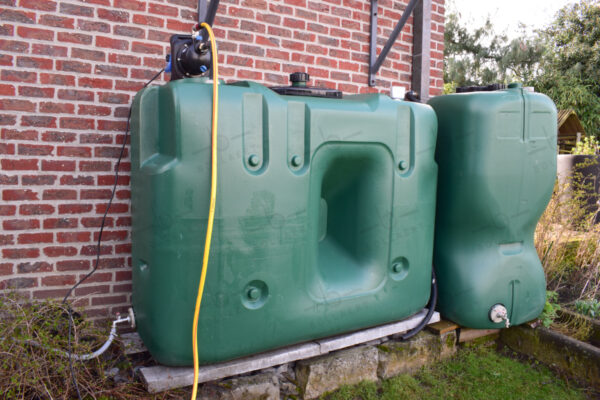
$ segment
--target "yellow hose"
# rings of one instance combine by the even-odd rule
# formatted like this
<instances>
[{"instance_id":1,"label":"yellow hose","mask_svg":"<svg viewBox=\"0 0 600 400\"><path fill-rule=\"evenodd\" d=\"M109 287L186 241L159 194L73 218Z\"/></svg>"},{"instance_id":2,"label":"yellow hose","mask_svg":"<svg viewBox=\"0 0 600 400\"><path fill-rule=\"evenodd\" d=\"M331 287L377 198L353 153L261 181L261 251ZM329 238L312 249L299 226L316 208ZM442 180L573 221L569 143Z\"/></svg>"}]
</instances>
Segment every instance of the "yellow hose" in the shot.
<instances>
[{"instance_id":1,"label":"yellow hose","mask_svg":"<svg viewBox=\"0 0 600 400\"><path fill-rule=\"evenodd\" d=\"M193 325L193 350L194 374L193 389L191 399L195 400L197 395L199 369L197 331L199 315L205 282L211 242L215 210L216 202L217 172L217 129L218 107L218 59L216 45L214 35L210 26L202 22L201 27L207 30L210 38L212 55L213 89L212 114L211 157L212 162L211 175L210 203L206 236L205 240L203 260L201 275L195 307Z\"/></svg>"}]
</instances>

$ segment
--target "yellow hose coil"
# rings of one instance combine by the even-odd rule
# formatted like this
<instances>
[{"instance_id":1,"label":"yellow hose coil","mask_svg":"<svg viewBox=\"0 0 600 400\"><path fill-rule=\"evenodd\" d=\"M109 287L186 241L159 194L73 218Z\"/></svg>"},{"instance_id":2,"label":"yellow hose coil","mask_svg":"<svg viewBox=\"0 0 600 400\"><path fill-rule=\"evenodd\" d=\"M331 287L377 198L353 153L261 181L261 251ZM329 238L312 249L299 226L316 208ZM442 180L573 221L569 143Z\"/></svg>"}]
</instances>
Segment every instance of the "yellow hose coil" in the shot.
<instances>
[{"instance_id":1,"label":"yellow hose coil","mask_svg":"<svg viewBox=\"0 0 600 400\"><path fill-rule=\"evenodd\" d=\"M218 59L215 38L211 28L207 23L202 23L201 27L207 31L210 38L212 55L213 89L212 114L212 134L211 138L212 142L211 149L211 178L210 201L207 230L205 241L202 267L195 307L193 323L193 351L194 373L193 389L191 399L195 400L197 395L198 383L199 367L197 335L197 330L199 315L205 282L211 242L215 210L216 202L217 172L217 132L218 110Z\"/></svg>"}]
</instances>

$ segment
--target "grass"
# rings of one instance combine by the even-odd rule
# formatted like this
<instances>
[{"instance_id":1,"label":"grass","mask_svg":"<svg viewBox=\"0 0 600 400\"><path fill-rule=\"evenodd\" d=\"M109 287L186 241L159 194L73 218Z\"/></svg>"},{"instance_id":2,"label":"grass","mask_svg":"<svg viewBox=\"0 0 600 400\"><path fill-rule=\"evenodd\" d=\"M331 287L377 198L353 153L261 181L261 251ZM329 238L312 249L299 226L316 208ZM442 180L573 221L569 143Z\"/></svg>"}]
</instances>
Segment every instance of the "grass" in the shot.
<instances>
[{"instance_id":1,"label":"grass","mask_svg":"<svg viewBox=\"0 0 600 400\"><path fill-rule=\"evenodd\" d=\"M453 358L447 361L424 368L415 376L403 375L378 383L363 382L355 386L346 386L335 392L324 396L322 400L369 400L436 399L483 399L487 400L530 399L550 400L587 399L582 390L574 387L556 376L546 367L536 363L530 364L502 355L491 349L481 348L463 349Z\"/></svg>"}]
</instances>

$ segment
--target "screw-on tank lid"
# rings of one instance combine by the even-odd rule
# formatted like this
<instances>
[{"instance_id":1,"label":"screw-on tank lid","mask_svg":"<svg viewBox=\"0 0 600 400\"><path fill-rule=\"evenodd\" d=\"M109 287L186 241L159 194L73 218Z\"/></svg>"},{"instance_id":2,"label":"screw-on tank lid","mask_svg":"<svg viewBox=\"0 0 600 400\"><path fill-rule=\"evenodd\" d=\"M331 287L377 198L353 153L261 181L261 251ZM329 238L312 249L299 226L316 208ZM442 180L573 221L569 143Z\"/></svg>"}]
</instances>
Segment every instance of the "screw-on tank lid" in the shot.
<instances>
[{"instance_id":1,"label":"screw-on tank lid","mask_svg":"<svg viewBox=\"0 0 600 400\"><path fill-rule=\"evenodd\" d=\"M292 83L301 82L308 82L311 76L307 73L301 72L293 72L295 73L291 73L289 78Z\"/></svg>"},{"instance_id":2,"label":"screw-on tank lid","mask_svg":"<svg viewBox=\"0 0 600 400\"><path fill-rule=\"evenodd\" d=\"M311 87L307 86L306 82L310 79L310 75L308 73L300 72L295 72L290 75L291 86L281 87L271 87L272 90L282 95L310 96L314 97L337 98L342 98L342 92L337 90L325 88Z\"/></svg>"}]
</instances>

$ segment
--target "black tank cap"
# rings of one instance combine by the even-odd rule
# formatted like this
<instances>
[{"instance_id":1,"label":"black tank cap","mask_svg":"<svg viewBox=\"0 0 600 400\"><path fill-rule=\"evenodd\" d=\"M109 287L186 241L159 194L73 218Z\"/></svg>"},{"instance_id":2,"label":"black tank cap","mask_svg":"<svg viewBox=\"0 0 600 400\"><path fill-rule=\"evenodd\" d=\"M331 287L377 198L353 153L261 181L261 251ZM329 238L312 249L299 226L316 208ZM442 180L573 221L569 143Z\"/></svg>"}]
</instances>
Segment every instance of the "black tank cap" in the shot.
<instances>
[{"instance_id":1,"label":"black tank cap","mask_svg":"<svg viewBox=\"0 0 600 400\"><path fill-rule=\"evenodd\" d=\"M338 90L325 88L311 87L306 85L306 83L310 78L309 74L302 72L295 72L290 75L291 86L270 87L270 89L281 95L302 96L333 98L342 98L342 92Z\"/></svg>"}]
</instances>

